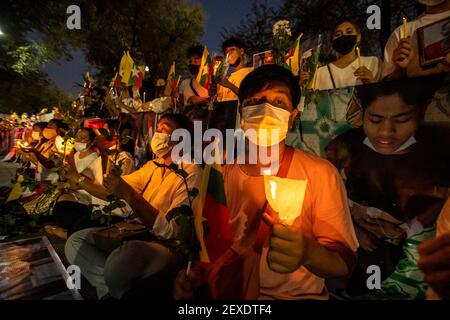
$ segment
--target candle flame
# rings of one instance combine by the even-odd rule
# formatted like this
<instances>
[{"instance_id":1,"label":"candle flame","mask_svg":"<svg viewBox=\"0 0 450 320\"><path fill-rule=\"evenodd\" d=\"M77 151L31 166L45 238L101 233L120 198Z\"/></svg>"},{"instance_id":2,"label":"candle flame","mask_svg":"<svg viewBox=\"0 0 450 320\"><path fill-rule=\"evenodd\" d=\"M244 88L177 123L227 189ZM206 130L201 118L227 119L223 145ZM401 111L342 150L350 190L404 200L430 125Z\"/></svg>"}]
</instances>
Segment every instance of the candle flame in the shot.
<instances>
[{"instance_id":1,"label":"candle flame","mask_svg":"<svg viewBox=\"0 0 450 320\"><path fill-rule=\"evenodd\" d=\"M274 200L276 199L276 193L277 185L275 181L271 180L270 180L269 184L270 182L271 195Z\"/></svg>"}]
</instances>

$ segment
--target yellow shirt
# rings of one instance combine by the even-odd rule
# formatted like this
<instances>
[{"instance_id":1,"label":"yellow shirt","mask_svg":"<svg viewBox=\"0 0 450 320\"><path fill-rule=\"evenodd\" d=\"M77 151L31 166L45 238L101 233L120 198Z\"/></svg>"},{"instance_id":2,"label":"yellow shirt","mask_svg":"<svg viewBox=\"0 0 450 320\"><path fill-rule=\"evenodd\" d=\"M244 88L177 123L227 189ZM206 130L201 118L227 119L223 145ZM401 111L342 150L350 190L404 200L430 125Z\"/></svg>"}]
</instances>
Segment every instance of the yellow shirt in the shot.
<instances>
[{"instance_id":1,"label":"yellow shirt","mask_svg":"<svg viewBox=\"0 0 450 320\"><path fill-rule=\"evenodd\" d=\"M239 88L242 81L249 73L253 71L253 68L249 67L247 67L234 72L228 77L228 80L234 85ZM219 85L217 91L217 100L218 102L229 101L238 100L238 96L231 90L222 86Z\"/></svg>"},{"instance_id":2,"label":"yellow shirt","mask_svg":"<svg viewBox=\"0 0 450 320\"><path fill-rule=\"evenodd\" d=\"M153 161L149 161L140 169L128 175L122 177L135 191L142 195L144 199L150 203L159 213L153 225L153 232L157 235L167 239L176 237L178 230L178 226L174 220L168 222L165 215L172 210L184 204L189 205L189 201L187 191L182 178L172 171L166 168L163 176L163 168L157 167ZM202 170L199 166L191 164L183 164L183 169L188 173L187 182L189 189L195 188L199 189L201 181ZM146 188L147 181L149 182Z\"/></svg>"}]
</instances>

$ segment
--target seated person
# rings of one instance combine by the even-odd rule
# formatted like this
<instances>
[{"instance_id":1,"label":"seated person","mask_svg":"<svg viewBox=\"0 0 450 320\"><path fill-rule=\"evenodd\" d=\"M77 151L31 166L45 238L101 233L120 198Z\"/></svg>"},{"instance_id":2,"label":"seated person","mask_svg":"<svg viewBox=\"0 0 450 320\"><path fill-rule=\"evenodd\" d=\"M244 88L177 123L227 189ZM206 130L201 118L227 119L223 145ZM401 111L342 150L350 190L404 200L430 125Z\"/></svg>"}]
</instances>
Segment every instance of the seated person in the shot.
<instances>
[{"instance_id":1,"label":"seated person","mask_svg":"<svg viewBox=\"0 0 450 320\"><path fill-rule=\"evenodd\" d=\"M152 149L158 159L146 163L142 168L129 175L121 177L110 174L104 181L104 188L98 188L89 192L104 199L110 194L126 201L142 223L161 239L175 239L178 235L178 226L173 219L169 222L166 218L166 214L179 206L189 204L188 194L182 178L176 173L165 167L156 166L156 164L172 165L172 149L176 143L170 140L172 132L177 129L185 129L192 133L193 125L186 117L180 114L166 114L159 120L156 132L151 141ZM70 236L66 244L65 251L68 262L80 266L82 273L92 285L97 288L98 297L102 298L108 293L116 299L120 299L141 281L147 278L159 278L159 283L165 283L160 279L165 278L169 291L176 273L181 267L185 260L180 255L159 242L129 241L109 254L97 248L91 237L92 232L99 230L94 228L79 231ZM198 165L183 164L179 165L188 173L187 182L189 189L198 188L201 180L201 169ZM153 287L154 291L147 291L149 295L155 294L162 296L163 292Z\"/></svg>"},{"instance_id":2,"label":"seated person","mask_svg":"<svg viewBox=\"0 0 450 320\"><path fill-rule=\"evenodd\" d=\"M450 0L416 0L426 6L426 11L421 15L408 23L407 36L403 35L403 26L397 27L391 35L385 46L383 69L382 75L383 79L393 80L406 77L424 76L439 73L446 73L450 72L450 51L446 57L446 61L437 64L428 68L422 68L419 55L418 38L418 29L450 17Z\"/></svg>"},{"instance_id":3,"label":"seated person","mask_svg":"<svg viewBox=\"0 0 450 320\"><path fill-rule=\"evenodd\" d=\"M93 130L89 128L80 128L75 135L75 152L72 159L67 155L68 163L65 168L66 172L62 176L68 181L64 183L59 183L63 193L58 199L53 209L53 217L58 227L47 225L46 230L48 233L53 234L65 239L75 231L96 225L95 221L91 221L92 205L101 205L105 202L91 195L90 190L99 188L102 184L103 180L103 174L101 158L95 150L95 134Z\"/></svg>"},{"instance_id":4,"label":"seated person","mask_svg":"<svg viewBox=\"0 0 450 320\"><path fill-rule=\"evenodd\" d=\"M96 140L96 144L99 149L102 159L102 164L103 170L108 176L114 164L120 164L121 171L121 175L127 175L133 172L135 168L135 163L133 155L134 151L134 141L131 135L131 125L127 123L120 124L118 119L108 119L103 127L109 135L109 137L101 135L99 131L95 129L97 135ZM108 140L108 138L112 138L112 140Z\"/></svg>"},{"instance_id":5,"label":"seated person","mask_svg":"<svg viewBox=\"0 0 450 320\"><path fill-rule=\"evenodd\" d=\"M31 169L35 171L35 175L36 179L38 178L36 175L36 169L39 162L34 154L29 152L24 152L23 149L31 148L35 148L39 152L44 151L43 148L48 139L45 139L43 135L43 131L47 126L47 122L39 122L32 125L31 141L29 146L22 147L16 152L22 155L23 166Z\"/></svg>"},{"instance_id":6,"label":"seated person","mask_svg":"<svg viewBox=\"0 0 450 320\"><path fill-rule=\"evenodd\" d=\"M205 106L208 104L209 100L208 90L203 87L197 82L196 78L199 72L200 67L203 54L204 47L201 45L191 46L187 51L188 68L191 78L185 79L181 82L179 89L179 93L182 97L182 101L185 111L189 110L191 106Z\"/></svg>"},{"instance_id":7,"label":"seated person","mask_svg":"<svg viewBox=\"0 0 450 320\"><path fill-rule=\"evenodd\" d=\"M381 62L379 58L371 56L362 56L360 66L356 48L361 46L362 38L360 25L347 19L344 19L337 23L331 34L332 47L336 55L336 60L318 69L316 84L315 90L326 90L346 87L370 83L379 81L381 77ZM301 80L311 77L306 73L301 73Z\"/></svg>"},{"instance_id":8,"label":"seated person","mask_svg":"<svg viewBox=\"0 0 450 320\"><path fill-rule=\"evenodd\" d=\"M48 140L42 144L39 149L35 148L23 149L24 152L33 154L36 158L38 162L37 169L36 171L38 180L42 181L47 180L54 181L58 181L58 174L50 171L55 166L55 162L58 151L56 143L59 138L60 141L65 134L69 127L61 120L57 119L53 119L48 122L47 127L43 131L43 137Z\"/></svg>"},{"instance_id":9,"label":"seated person","mask_svg":"<svg viewBox=\"0 0 450 320\"><path fill-rule=\"evenodd\" d=\"M290 71L276 65L267 65L257 68L244 79L240 87L239 98L241 104L242 128L247 131L252 128L258 131L255 137L249 134L249 150L260 152L270 152L270 164L265 164L260 156L255 163L224 165L224 184L234 242L230 249L210 266L205 277L196 267L186 275L186 270L180 271L175 282L174 294L177 299L192 299L193 293L206 283L212 298L227 299L328 299L328 294L325 285L325 278L349 276L355 264L357 243L346 199L345 188L337 170L327 161L301 151L292 149L284 145L287 131L298 112L296 108L300 98L300 90L297 81ZM272 167L275 173L283 167L287 168L287 179L308 180L302 208L292 225L283 225L272 210L264 210L266 201L263 170ZM260 129L278 129L280 134L266 141ZM246 151L247 158L253 155ZM269 225L262 222L262 216ZM253 256L253 260L244 261Z\"/></svg>"},{"instance_id":10,"label":"seated person","mask_svg":"<svg viewBox=\"0 0 450 320\"><path fill-rule=\"evenodd\" d=\"M344 169L351 209L357 235L361 246L358 252L358 265L350 280L348 293L355 296L365 294L368 290L366 283L368 265L380 265L382 281L391 276L403 255L403 245L407 239L434 225L444 201L438 190L447 189L450 183L450 171L447 166L450 160L449 148L442 147L450 143L442 138L450 136L448 130L436 129L422 124L424 113L434 93L441 82L440 76L426 79L410 79L407 84L401 81L381 83L359 88L357 95L363 109L363 130L357 129L338 137L346 151L339 153L344 156L340 159L328 158L340 169Z\"/></svg>"}]
</instances>

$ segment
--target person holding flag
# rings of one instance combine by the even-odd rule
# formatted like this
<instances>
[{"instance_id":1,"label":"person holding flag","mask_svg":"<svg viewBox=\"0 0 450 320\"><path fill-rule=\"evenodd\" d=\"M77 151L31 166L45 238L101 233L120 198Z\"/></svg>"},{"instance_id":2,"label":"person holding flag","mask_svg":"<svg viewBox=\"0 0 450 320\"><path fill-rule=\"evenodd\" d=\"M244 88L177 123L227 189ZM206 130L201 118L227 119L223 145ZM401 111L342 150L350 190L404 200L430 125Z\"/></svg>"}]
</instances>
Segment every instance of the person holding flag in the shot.
<instances>
[{"instance_id":1,"label":"person holding flag","mask_svg":"<svg viewBox=\"0 0 450 320\"><path fill-rule=\"evenodd\" d=\"M187 51L188 67L189 72L191 75L191 77L182 81L179 88L179 93L181 96L185 111L191 106L206 106L209 102L208 98L209 98L208 90L201 85L197 80L197 77L199 72L203 54L204 46L200 45L190 46Z\"/></svg>"},{"instance_id":2,"label":"person holding flag","mask_svg":"<svg viewBox=\"0 0 450 320\"><path fill-rule=\"evenodd\" d=\"M347 202L345 187L338 172L329 162L299 150L295 150L285 145L287 129L299 112L295 107L299 102L301 94L297 81L290 71L278 65L264 65L249 74L241 83L239 97L243 128L249 141L249 147L245 154L245 160L252 156L251 149L270 154L268 165L259 155L255 165L248 162L228 164L223 167L224 189L229 212L229 222L232 232L233 242L225 252L208 266L204 274L197 268L179 271L174 284L174 298L179 299L192 299L195 293L208 292L207 297L217 299L328 299L328 294L325 285L325 278L349 277L356 263L356 250L358 246ZM298 212L292 212L293 222L287 223L274 211L265 188L265 177L262 171L270 177L297 185L300 180L304 187L291 195L293 202L303 200ZM256 136L249 133L249 129L254 129Z\"/></svg>"},{"instance_id":3,"label":"person holding flag","mask_svg":"<svg viewBox=\"0 0 450 320\"><path fill-rule=\"evenodd\" d=\"M213 93L217 89L217 97L216 101L220 102L229 101L238 101L238 95L239 87L242 81L253 69L252 67L247 67L246 46L242 40L234 37L232 37L225 40L222 44L222 51L225 55L230 67L231 74L223 78L216 88L213 86L210 91Z\"/></svg>"},{"instance_id":4,"label":"person holding flag","mask_svg":"<svg viewBox=\"0 0 450 320\"><path fill-rule=\"evenodd\" d=\"M148 241L134 240L128 241L120 247L109 253L104 251L97 246L92 235L100 229L92 228L86 229L73 233L66 242L65 249L65 255L70 263L80 266L81 272L96 289L99 298L110 296L116 299L124 299L138 290L141 285L146 287L147 297L159 298L164 297L165 289L170 290L170 285L179 269L185 265L184 257L171 246L174 240L178 238L182 228L174 219L167 219L168 213L177 208L190 202L187 188L191 190L199 187L202 174L202 169L198 165L181 162L178 166L186 172L186 182L178 174L168 167L173 163L172 154L176 141L171 141L171 137L176 129L183 129L193 136L193 124L187 117L181 114L165 114L160 119L151 141L151 148L156 155L156 159L148 162L141 168L128 175L118 176L112 173L103 179L103 184L89 191L95 196L106 201L111 194L125 201L143 225L149 229L158 241Z\"/></svg>"}]
</instances>

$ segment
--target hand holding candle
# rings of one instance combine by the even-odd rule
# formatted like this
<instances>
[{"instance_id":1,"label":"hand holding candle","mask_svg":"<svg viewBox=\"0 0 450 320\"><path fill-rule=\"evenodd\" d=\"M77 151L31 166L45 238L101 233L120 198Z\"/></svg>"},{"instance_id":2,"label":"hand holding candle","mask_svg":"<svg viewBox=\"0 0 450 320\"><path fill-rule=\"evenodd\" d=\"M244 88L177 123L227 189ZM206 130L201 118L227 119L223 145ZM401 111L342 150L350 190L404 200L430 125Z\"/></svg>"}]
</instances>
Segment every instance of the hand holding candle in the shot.
<instances>
[{"instance_id":1,"label":"hand holding candle","mask_svg":"<svg viewBox=\"0 0 450 320\"><path fill-rule=\"evenodd\" d=\"M306 263L309 243L308 239L304 237L300 230L293 227L288 227L277 223L273 228L273 233L270 242L270 249L268 253L268 263L271 270L280 273L290 273L296 271L298 268Z\"/></svg>"},{"instance_id":2,"label":"hand holding candle","mask_svg":"<svg viewBox=\"0 0 450 320\"><path fill-rule=\"evenodd\" d=\"M292 225L295 220L301 213L308 180L298 180L281 178L274 176L268 176L264 176L266 197L269 204L274 211L278 213L278 218L280 223L288 225Z\"/></svg>"}]
</instances>

